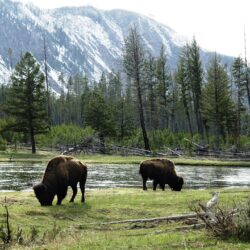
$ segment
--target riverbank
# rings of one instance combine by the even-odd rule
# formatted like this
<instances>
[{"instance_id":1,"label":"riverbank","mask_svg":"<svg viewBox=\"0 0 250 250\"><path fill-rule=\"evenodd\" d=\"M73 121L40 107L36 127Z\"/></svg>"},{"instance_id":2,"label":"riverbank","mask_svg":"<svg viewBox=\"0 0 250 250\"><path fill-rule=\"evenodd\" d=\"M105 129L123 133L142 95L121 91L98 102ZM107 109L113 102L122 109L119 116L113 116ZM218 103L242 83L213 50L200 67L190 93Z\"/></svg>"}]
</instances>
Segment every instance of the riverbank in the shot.
<instances>
[{"instance_id":1,"label":"riverbank","mask_svg":"<svg viewBox=\"0 0 250 250\"><path fill-rule=\"evenodd\" d=\"M146 192L139 189L116 189L105 189L86 192L86 202L83 206L80 202L80 194L78 193L75 204L69 203L71 191L68 194L62 206L41 207L34 196L33 192L16 192L0 193L0 200L2 204L5 196L9 205L10 223L14 242L12 247L16 249L135 249L226 249L233 250L250 248L250 244L243 242L236 242L232 240L223 241L207 235L205 229L179 230L175 228L186 226L181 222L157 222L129 223L109 225L101 225L100 223L105 222L145 218L159 217L180 214L190 213L189 205L199 202L207 202L211 197L212 190L189 190L185 189L180 192L173 192L169 190L164 191L158 190L154 193L151 189ZM250 189L215 189L220 192L219 200L219 204L229 207L235 203L239 205L246 202L250 196ZM19 232L21 235L22 241L18 245L16 241ZM3 206L0 206L0 212L2 216L5 212Z\"/></svg>"},{"instance_id":2,"label":"riverbank","mask_svg":"<svg viewBox=\"0 0 250 250\"><path fill-rule=\"evenodd\" d=\"M177 165L182 165L205 166L233 166L250 167L250 161L244 160L235 159L225 160L216 159L201 157L167 157L170 159ZM59 154L56 152L42 151L38 151L37 154L31 154L30 151L17 151L19 152L11 151L0 151L0 161L3 162L35 162L33 163L40 162L46 162L50 160L50 159ZM139 164L142 160L149 159L149 157L141 156L130 156L108 155L98 155L84 154L80 154L75 156L84 162L89 163L120 164Z\"/></svg>"}]
</instances>

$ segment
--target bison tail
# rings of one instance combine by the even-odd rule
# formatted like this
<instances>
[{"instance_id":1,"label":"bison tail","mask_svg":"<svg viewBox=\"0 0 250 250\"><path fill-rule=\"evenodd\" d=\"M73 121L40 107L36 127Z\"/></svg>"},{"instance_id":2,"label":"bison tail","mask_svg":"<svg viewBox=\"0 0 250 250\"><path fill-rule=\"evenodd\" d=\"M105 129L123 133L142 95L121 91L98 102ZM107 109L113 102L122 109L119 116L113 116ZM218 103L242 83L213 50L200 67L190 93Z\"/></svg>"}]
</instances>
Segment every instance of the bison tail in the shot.
<instances>
[{"instance_id":1,"label":"bison tail","mask_svg":"<svg viewBox=\"0 0 250 250\"><path fill-rule=\"evenodd\" d=\"M143 164L142 162L140 165L139 172L139 174L142 175L141 169Z\"/></svg>"}]
</instances>

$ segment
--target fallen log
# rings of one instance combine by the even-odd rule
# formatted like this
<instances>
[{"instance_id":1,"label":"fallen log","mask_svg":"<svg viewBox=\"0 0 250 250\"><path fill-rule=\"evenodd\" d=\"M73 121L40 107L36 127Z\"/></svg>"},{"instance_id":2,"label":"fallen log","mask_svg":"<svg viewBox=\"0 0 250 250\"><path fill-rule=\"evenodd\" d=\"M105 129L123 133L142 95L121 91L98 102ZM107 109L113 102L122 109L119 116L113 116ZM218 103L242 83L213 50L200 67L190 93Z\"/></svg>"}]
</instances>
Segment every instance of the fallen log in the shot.
<instances>
[{"instance_id":1,"label":"fallen log","mask_svg":"<svg viewBox=\"0 0 250 250\"><path fill-rule=\"evenodd\" d=\"M204 223L200 223L198 224L194 224L186 226L178 227L172 228L174 229L160 230L153 232L147 233L149 232L143 233L131 234L121 235L126 237L129 236L138 236L155 235L164 234L172 232L181 231L192 230L205 228L206 224Z\"/></svg>"},{"instance_id":2,"label":"fallen log","mask_svg":"<svg viewBox=\"0 0 250 250\"><path fill-rule=\"evenodd\" d=\"M133 219L117 221L106 222L96 223L92 223L90 224L108 225L115 224L132 223L141 223L148 222L165 221L175 221L189 219L196 218L198 217L197 214L193 213L191 214L185 214L177 215L162 217L149 218L143 219Z\"/></svg>"},{"instance_id":3,"label":"fallen log","mask_svg":"<svg viewBox=\"0 0 250 250\"><path fill-rule=\"evenodd\" d=\"M200 229L205 227L207 225L204 223L198 223L200 224L195 224L184 226L178 227L171 229L161 231L157 231L153 234L161 234L169 232L182 231L193 229Z\"/></svg>"}]
</instances>

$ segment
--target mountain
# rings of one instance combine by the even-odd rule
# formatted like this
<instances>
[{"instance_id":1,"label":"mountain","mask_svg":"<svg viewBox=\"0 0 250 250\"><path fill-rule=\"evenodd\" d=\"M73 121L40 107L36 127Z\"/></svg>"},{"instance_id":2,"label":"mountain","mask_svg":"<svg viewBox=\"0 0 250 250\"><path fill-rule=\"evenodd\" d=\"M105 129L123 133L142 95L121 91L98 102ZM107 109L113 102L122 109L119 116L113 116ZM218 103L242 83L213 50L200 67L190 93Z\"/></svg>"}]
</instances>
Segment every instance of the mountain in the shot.
<instances>
[{"instance_id":1,"label":"mountain","mask_svg":"<svg viewBox=\"0 0 250 250\"><path fill-rule=\"evenodd\" d=\"M166 48L170 66L174 67L178 58L178 54L181 47L186 43L186 39L179 35L170 28L148 17L131 12L122 10L117 10L105 11L96 9L92 7L67 7L50 10L42 10L35 6L30 4L24 4L7 0L0 0L0 83L4 83L8 80L11 70L20 58L21 52L30 51L41 64L44 69L44 44L43 39L46 38L47 56L51 88L57 93L62 88L57 78L62 71L66 75L84 73L91 79L95 80L99 79L103 71L108 72L112 70L122 70L122 56L124 40L131 26L136 25L142 37L146 50L155 56L159 55L160 48L163 43ZM210 53L202 50L201 55L204 64L208 61ZM231 64L233 58L222 55L222 62Z\"/></svg>"}]
</instances>

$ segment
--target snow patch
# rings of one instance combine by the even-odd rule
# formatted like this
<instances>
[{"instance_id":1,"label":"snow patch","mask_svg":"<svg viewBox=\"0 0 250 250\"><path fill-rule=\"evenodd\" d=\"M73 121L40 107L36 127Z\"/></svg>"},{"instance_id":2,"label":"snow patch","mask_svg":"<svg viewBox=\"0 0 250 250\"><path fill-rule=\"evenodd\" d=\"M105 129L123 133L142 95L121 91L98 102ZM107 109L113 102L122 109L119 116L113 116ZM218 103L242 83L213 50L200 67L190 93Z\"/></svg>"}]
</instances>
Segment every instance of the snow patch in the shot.
<instances>
[{"instance_id":1,"label":"snow patch","mask_svg":"<svg viewBox=\"0 0 250 250\"><path fill-rule=\"evenodd\" d=\"M103 72L117 71L122 69L122 62L124 39L128 34L130 27L134 25L137 26L145 46L145 51L150 51L153 56L159 56L161 43L165 46L167 54L170 60L177 60L176 56L180 47L186 44L187 40L168 27L159 23L154 20L132 12L120 10L104 11L98 10L92 7L79 7L81 8L68 7L51 10L42 10L32 5L28 5L0 0L4 5L4 11L0 11L2 13L1 20L6 17L6 24L10 23L8 27L13 27L13 36L20 37L20 41L13 38L12 45L15 61L22 50L29 50L38 58L43 66L43 51L42 34L46 35L47 55L47 60L49 71L49 82L55 92L60 93L60 89L66 88L58 81L58 77L62 71L67 79L70 74L75 74L79 73L86 74L90 80L99 80ZM0 60L0 81L7 81L9 77L10 73L8 69L8 55L4 51L10 46L7 41L0 44L0 51L3 51ZM0 27L0 34L8 38L12 36L5 29ZM22 35L23 29L29 30L29 37Z\"/></svg>"},{"instance_id":2,"label":"snow patch","mask_svg":"<svg viewBox=\"0 0 250 250\"><path fill-rule=\"evenodd\" d=\"M3 59L1 55L0 56L0 84L6 84L8 83L10 79L11 71L6 64Z\"/></svg>"}]
</instances>

